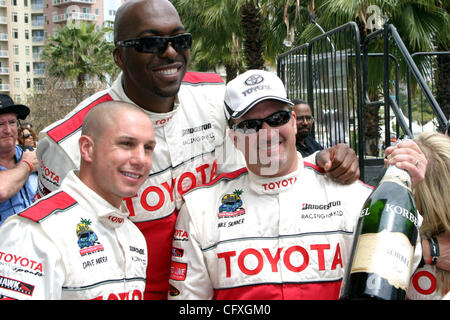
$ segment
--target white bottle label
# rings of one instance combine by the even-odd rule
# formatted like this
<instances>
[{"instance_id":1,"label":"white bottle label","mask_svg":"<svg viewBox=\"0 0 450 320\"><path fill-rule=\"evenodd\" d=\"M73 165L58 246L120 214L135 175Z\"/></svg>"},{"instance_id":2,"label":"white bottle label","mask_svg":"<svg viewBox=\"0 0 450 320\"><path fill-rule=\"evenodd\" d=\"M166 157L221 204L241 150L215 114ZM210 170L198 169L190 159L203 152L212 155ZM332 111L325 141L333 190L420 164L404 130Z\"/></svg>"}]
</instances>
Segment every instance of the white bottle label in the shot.
<instances>
[{"instance_id":1,"label":"white bottle label","mask_svg":"<svg viewBox=\"0 0 450 320\"><path fill-rule=\"evenodd\" d=\"M409 240L403 233L397 232L391 232L384 230L379 233L373 233L361 234L359 237L355 254L352 266L351 273L361 272L374 273L386 279L388 283L398 289L402 289L407 291L410 278L410 273L413 261L414 249Z\"/></svg>"}]
</instances>

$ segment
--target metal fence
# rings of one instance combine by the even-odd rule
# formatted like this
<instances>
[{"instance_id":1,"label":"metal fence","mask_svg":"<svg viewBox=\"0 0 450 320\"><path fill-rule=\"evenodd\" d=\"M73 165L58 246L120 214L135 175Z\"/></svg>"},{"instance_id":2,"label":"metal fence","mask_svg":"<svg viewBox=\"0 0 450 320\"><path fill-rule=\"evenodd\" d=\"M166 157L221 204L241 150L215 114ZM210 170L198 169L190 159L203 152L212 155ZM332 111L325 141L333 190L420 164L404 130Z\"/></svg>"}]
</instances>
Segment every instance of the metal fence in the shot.
<instances>
[{"instance_id":1,"label":"metal fence","mask_svg":"<svg viewBox=\"0 0 450 320\"><path fill-rule=\"evenodd\" d=\"M300 99L308 102L311 107L315 120L314 127L314 133L317 140L325 147L341 142L349 144L358 154L364 154L363 145L357 142L362 140L361 132L357 130L362 120L361 108L362 104L362 95L360 37L357 25L353 22L349 22L314 39L277 57L277 73L284 83L290 99Z\"/></svg>"},{"instance_id":2,"label":"metal fence","mask_svg":"<svg viewBox=\"0 0 450 320\"><path fill-rule=\"evenodd\" d=\"M425 74L433 71L433 67L425 67L422 73L419 69L394 26L388 24L382 29L372 33L367 36L362 45L363 61L363 70L364 108L377 107L383 107L382 112L384 116L382 130L384 134L383 138L389 147L391 139L404 135L410 137L414 137L413 123L417 120L418 116L413 117L411 98L412 93L411 86L411 76L413 76L419 92L424 96L421 106L427 105L433 114L435 123L443 128L446 124L447 120L437 102L429 86L431 78ZM371 43L376 43L377 40L382 40L383 52L381 55L383 59L383 64L382 68L383 72L381 86L381 99L372 102L369 97L369 90L368 83L370 48ZM403 70L402 74L407 74L406 81L399 74L399 70ZM401 95L408 98L408 104L400 99ZM394 121L395 132L391 132L393 119Z\"/></svg>"},{"instance_id":3,"label":"metal fence","mask_svg":"<svg viewBox=\"0 0 450 320\"><path fill-rule=\"evenodd\" d=\"M411 76L411 72L408 68L407 73L407 111L410 129L412 131L422 132L431 130L435 131L439 130L443 131L445 128L439 128L440 124L438 119L434 116L430 119L430 114L434 115L433 110L428 102L424 93L421 89L417 90L417 85ZM443 92L439 92L437 81L439 65L438 59L450 59L450 52L416 52L410 55L417 64L422 66L420 70L425 80L433 95L441 103L438 98L440 94L450 91L449 83L448 79L450 74L441 74L441 82L443 77L447 77L446 81L444 80L446 87L439 89L444 91ZM449 114L444 114L448 121ZM445 106L440 105L441 109Z\"/></svg>"},{"instance_id":4,"label":"metal fence","mask_svg":"<svg viewBox=\"0 0 450 320\"><path fill-rule=\"evenodd\" d=\"M368 35L361 44L358 26L353 22L349 22L277 57L277 73L284 83L290 99L300 99L309 102L316 121L313 128L316 139L325 147L341 142L349 144L358 154L362 180L374 184L378 182L372 179L376 174L370 172L371 177L365 174L373 167L377 167L374 172L383 166L383 147L389 146L392 138L397 138L403 135L413 137L413 123L419 121L420 113L412 114L411 78L414 80L423 99L422 108L426 105L433 115L434 124L444 127L448 121L437 103L429 86L433 76L429 74L422 75L394 26L388 25ZM371 109L375 115L375 121L368 121L368 113ZM422 55L435 55L435 52Z\"/></svg>"}]
</instances>

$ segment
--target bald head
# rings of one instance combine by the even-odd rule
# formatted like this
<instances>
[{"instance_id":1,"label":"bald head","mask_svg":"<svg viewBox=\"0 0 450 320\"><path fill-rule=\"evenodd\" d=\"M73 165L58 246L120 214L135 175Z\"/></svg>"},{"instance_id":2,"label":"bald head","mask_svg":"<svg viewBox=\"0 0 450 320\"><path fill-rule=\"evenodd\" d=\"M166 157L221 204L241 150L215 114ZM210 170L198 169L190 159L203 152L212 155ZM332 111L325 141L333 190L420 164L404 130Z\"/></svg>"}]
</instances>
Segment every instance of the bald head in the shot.
<instances>
[{"instance_id":1,"label":"bald head","mask_svg":"<svg viewBox=\"0 0 450 320\"><path fill-rule=\"evenodd\" d=\"M99 104L89 111L84 120L82 127L82 134L79 140L80 158L80 169L78 175L82 182L108 202L118 209L123 198L133 196L147 178L151 169L153 152L156 144L151 120L149 116L139 108L126 102L114 101Z\"/></svg>"},{"instance_id":2,"label":"bald head","mask_svg":"<svg viewBox=\"0 0 450 320\"><path fill-rule=\"evenodd\" d=\"M119 117L122 112L126 111L142 113L143 116L148 117L148 115L140 108L132 104L126 102L120 101L109 101L100 104L91 109L86 116L83 121L81 134L86 135L90 137L95 141L100 140L106 130L111 127L114 127L117 122L120 121Z\"/></svg>"},{"instance_id":3,"label":"bald head","mask_svg":"<svg viewBox=\"0 0 450 320\"><path fill-rule=\"evenodd\" d=\"M114 42L131 38L137 37L137 35L133 33L136 32L137 18L136 12L153 12L163 16L163 13L169 12L178 16L178 12L171 2L167 0L131 0L127 1L119 7L116 13L114 25Z\"/></svg>"}]
</instances>

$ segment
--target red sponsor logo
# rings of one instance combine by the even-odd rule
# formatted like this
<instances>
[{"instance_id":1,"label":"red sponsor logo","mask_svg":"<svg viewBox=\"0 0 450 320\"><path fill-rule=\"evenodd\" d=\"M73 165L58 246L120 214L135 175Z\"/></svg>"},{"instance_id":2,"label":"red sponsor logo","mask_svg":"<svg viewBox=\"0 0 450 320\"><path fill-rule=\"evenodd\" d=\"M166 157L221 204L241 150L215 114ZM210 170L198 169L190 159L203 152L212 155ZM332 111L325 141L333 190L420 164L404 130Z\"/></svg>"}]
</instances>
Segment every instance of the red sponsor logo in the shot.
<instances>
[{"instance_id":1,"label":"red sponsor logo","mask_svg":"<svg viewBox=\"0 0 450 320\"><path fill-rule=\"evenodd\" d=\"M80 255L82 256L96 252L105 250L102 244L98 244L90 247L84 248L80 250Z\"/></svg>"},{"instance_id":2,"label":"red sponsor logo","mask_svg":"<svg viewBox=\"0 0 450 320\"><path fill-rule=\"evenodd\" d=\"M151 185L144 189L140 195L136 194L134 197L123 198L126 204L131 216L135 216L135 211L132 198L139 197L142 208L150 212L159 210L164 204L169 197L171 202L174 202L175 196L175 191L182 195L198 185L202 185L211 182L217 173L217 159L211 164L205 164L201 165L195 169L196 173L200 175L198 180L195 173L188 171L183 173L176 178L174 178L170 181L165 182L160 185ZM157 199L156 201L152 201L149 203L148 199Z\"/></svg>"},{"instance_id":3,"label":"red sponsor logo","mask_svg":"<svg viewBox=\"0 0 450 320\"><path fill-rule=\"evenodd\" d=\"M429 295L435 292L436 288L436 278L431 272L425 271L420 271L416 273L415 273L412 279L412 284L415 290L419 293L423 295Z\"/></svg>"},{"instance_id":4,"label":"red sponsor logo","mask_svg":"<svg viewBox=\"0 0 450 320\"><path fill-rule=\"evenodd\" d=\"M292 185L297 181L297 177L293 177L291 178L285 179L278 181L273 182L266 184L262 184L262 185L266 191L268 190L272 190L277 189L284 188L290 185Z\"/></svg>"},{"instance_id":5,"label":"red sponsor logo","mask_svg":"<svg viewBox=\"0 0 450 320\"><path fill-rule=\"evenodd\" d=\"M189 235L187 231L180 229L176 229L174 233L174 240L179 241L188 241L189 239Z\"/></svg>"},{"instance_id":6,"label":"red sponsor logo","mask_svg":"<svg viewBox=\"0 0 450 320\"><path fill-rule=\"evenodd\" d=\"M108 216L108 218L111 222L119 224L122 224L124 221L124 219L120 217L112 216Z\"/></svg>"},{"instance_id":7,"label":"red sponsor logo","mask_svg":"<svg viewBox=\"0 0 450 320\"><path fill-rule=\"evenodd\" d=\"M40 164L40 168L42 173L46 179L53 183L58 185L59 186L60 181L60 177L54 172L49 169L49 168L45 166L44 162L41 159Z\"/></svg>"},{"instance_id":8,"label":"red sponsor logo","mask_svg":"<svg viewBox=\"0 0 450 320\"><path fill-rule=\"evenodd\" d=\"M154 126L158 126L163 125L167 123L172 119L173 115L170 116L170 117L162 119L159 119L153 122Z\"/></svg>"},{"instance_id":9,"label":"red sponsor logo","mask_svg":"<svg viewBox=\"0 0 450 320\"><path fill-rule=\"evenodd\" d=\"M218 214L218 218L230 218L242 215L246 212L244 208L242 208L238 210L233 212L219 212Z\"/></svg>"},{"instance_id":10,"label":"red sponsor logo","mask_svg":"<svg viewBox=\"0 0 450 320\"><path fill-rule=\"evenodd\" d=\"M178 281L183 281L186 279L187 269L187 264L185 263L181 263L173 261L172 262L171 264L170 279Z\"/></svg>"},{"instance_id":11,"label":"red sponsor logo","mask_svg":"<svg viewBox=\"0 0 450 320\"><path fill-rule=\"evenodd\" d=\"M99 296L91 300L143 300L143 292L139 290L133 290L133 291L118 293L111 293L107 295L103 296Z\"/></svg>"},{"instance_id":12,"label":"red sponsor logo","mask_svg":"<svg viewBox=\"0 0 450 320\"><path fill-rule=\"evenodd\" d=\"M17 280L5 277L0 276L0 288L2 288L20 293L27 295L32 296L35 287L33 285Z\"/></svg>"},{"instance_id":13,"label":"red sponsor logo","mask_svg":"<svg viewBox=\"0 0 450 320\"><path fill-rule=\"evenodd\" d=\"M172 248L172 256L177 257L183 257L184 253L184 249L173 247Z\"/></svg>"},{"instance_id":14,"label":"red sponsor logo","mask_svg":"<svg viewBox=\"0 0 450 320\"><path fill-rule=\"evenodd\" d=\"M237 270L232 267L236 265L238 270L247 275L255 275L260 273L268 262L272 272L279 272L279 262L281 261L287 269L293 272L301 272L307 268L310 264L310 255L317 255L317 266L319 270L335 270L339 264L342 268L343 266L339 242L333 250L335 252L329 252L331 248L330 244L311 244L308 250L301 246L297 245L286 248L278 248L275 253L267 248L258 249L252 248L248 248L240 252L239 254L235 251L230 251L218 253L217 256L225 265L226 271L226 277L232 277L232 270ZM249 267L246 263L246 258L250 256L256 259L256 265ZM302 257L301 263L293 263L291 258L293 255Z\"/></svg>"},{"instance_id":15,"label":"red sponsor logo","mask_svg":"<svg viewBox=\"0 0 450 320\"><path fill-rule=\"evenodd\" d=\"M0 252L0 262L12 263L18 266L34 271L43 272L43 268L42 263L33 260L26 257L23 257L18 255L2 252Z\"/></svg>"}]
</instances>

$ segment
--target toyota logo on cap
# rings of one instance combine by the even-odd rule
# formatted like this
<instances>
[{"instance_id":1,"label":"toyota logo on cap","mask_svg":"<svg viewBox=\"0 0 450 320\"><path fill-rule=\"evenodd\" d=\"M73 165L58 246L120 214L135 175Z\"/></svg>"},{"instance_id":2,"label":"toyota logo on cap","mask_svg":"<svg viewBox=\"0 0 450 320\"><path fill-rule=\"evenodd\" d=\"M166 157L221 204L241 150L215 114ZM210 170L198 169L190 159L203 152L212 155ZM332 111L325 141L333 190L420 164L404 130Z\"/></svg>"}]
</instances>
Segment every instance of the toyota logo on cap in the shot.
<instances>
[{"instance_id":1,"label":"toyota logo on cap","mask_svg":"<svg viewBox=\"0 0 450 320\"><path fill-rule=\"evenodd\" d=\"M255 85L260 83L264 81L264 78L260 75L259 75L256 74L249 77L245 80L245 84L250 86L251 85Z\"/></svg>"}]
</instances>

